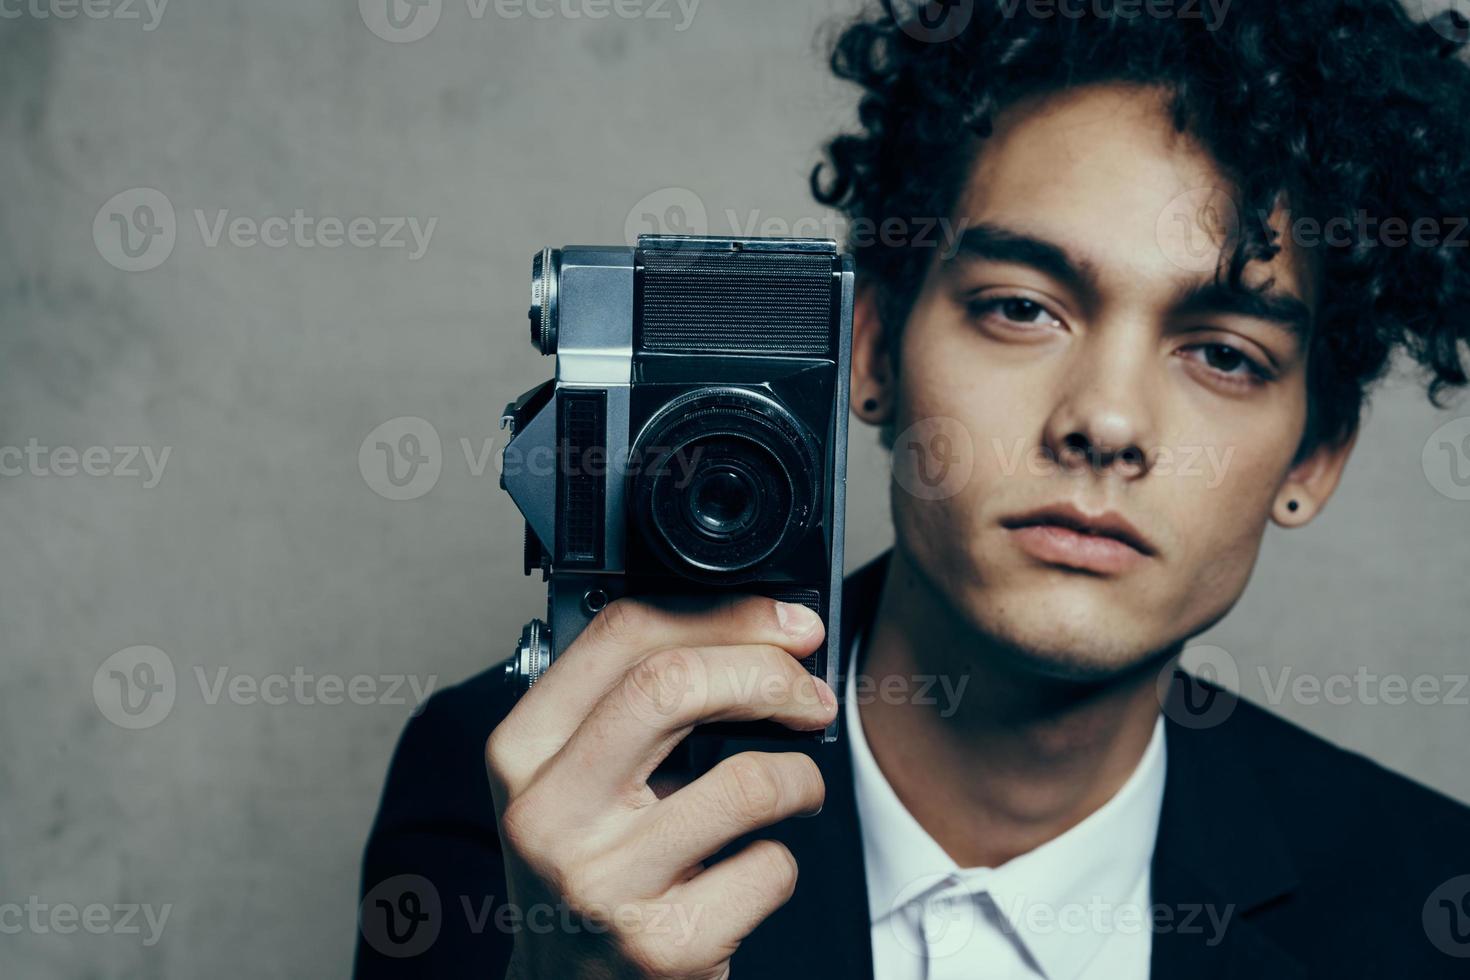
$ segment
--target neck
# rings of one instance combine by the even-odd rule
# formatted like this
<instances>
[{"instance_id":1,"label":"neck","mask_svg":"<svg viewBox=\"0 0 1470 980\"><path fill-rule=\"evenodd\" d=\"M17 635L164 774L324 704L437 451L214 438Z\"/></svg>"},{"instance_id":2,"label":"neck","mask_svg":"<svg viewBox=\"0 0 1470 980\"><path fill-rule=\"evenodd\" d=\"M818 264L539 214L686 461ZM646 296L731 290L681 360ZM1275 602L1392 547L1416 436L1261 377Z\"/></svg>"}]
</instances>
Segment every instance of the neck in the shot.
<instances>
[{"instance_id":1,"label":"neck","mask_svg":"<svg viewBox=\"0 0 1470 980\"><path fill-rule=\"evenodd\" d=\"M909 812L961 867L995 867L1060 835L1107 802L1135 770L1149 742L1159 711L1153 683L1170 650L1121 676L1086 683L1043 676L1026 669L1024 658L962 620L897 545L893 550L860 671L866 680L857 690L881 695L888 677L891 690L920 691L916 679L938 677L928 697L903 698L871 696L860 699L861 722L876 761Z\"/></svg>"}]
</instances>

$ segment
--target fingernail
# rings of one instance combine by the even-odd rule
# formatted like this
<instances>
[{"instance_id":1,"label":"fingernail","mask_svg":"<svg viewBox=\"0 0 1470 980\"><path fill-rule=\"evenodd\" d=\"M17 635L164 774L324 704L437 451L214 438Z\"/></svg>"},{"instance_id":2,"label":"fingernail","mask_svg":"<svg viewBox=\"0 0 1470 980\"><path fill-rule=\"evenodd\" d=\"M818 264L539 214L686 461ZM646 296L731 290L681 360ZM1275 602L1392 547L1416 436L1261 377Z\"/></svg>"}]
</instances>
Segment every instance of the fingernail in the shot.
<instances>
[{"instance_id":1,"label":"fingernail","mask_svg":"<svg viewBox=\"0 0 1470 980\"><path fill-rule=\"evenodd\" d=\"M813 677L817 690L818 696L825 707L830 709L836 706L837 702L835 693L832 689L823 679Z\"/></svg>"},{"instance_id":2,"label":"fingernail","mask_svg":"<svg viewBox=\"0 0 1470 980\"><path fill-rule=\"evenodd\" d=\"M777 602L776 611L778 622L783 630L793 636L803 636L812 632L819 620L816 614L806 607L798 604L782 602Z\"/></svg>"}]
</instances>

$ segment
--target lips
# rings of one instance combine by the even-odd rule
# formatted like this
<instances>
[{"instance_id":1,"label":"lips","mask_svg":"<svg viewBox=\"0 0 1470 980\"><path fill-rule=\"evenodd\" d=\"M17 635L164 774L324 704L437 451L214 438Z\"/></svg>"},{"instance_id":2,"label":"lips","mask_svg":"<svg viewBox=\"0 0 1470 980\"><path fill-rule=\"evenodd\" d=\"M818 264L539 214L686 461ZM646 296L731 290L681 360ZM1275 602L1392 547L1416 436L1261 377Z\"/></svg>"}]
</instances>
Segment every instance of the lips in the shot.
<instances>
[{"instance_id":1,"label":"lips","mask_svg":"<svg viewBox=\"0 0 1470 980\"><path fill-rule=\"evenodd\" d=\"M1001 525L1011 531L1013 538L1021 549L1042 562L1105 574L1118 574L1157 554L1157 549L1137 528L1114 511L1090 516L1071 504L1051 506L1003 519Z\"/></svg>"}]
</instances>

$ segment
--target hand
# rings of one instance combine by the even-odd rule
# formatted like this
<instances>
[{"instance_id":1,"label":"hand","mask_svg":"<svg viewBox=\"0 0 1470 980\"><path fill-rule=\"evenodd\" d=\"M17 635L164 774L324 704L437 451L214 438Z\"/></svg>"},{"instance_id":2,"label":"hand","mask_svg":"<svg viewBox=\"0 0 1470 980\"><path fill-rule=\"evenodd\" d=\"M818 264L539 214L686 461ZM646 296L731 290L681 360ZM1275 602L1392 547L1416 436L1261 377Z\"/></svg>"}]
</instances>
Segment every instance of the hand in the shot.
<instances>
[{"instance_id":1,"label":"hand","mask_svg":"<svg viewBox=\"0 0 1470 980\"><path fill-rule=\"evenodd\" d=\"M708 868L703 861L736 838L789 817L819 811L826 791L815 762L800 752L741 752L662 799L647 784L654 769L698 723L771 720L798 731L819 731L832 721L838 708L832 689L797 663L820 647L825 631L819 617L804 607L745 595L718 601L619 599L606 606L492 733L486 745L487 768L500 828L510 902L523 914L540 902L554 910L555 930L521 930L516 937L509 976L534 980L586 977L679 978L714 980L728 976L730 958L744 937L792 896L798 868L787 847L762 839Z\"/></svg>"}]
</instances>

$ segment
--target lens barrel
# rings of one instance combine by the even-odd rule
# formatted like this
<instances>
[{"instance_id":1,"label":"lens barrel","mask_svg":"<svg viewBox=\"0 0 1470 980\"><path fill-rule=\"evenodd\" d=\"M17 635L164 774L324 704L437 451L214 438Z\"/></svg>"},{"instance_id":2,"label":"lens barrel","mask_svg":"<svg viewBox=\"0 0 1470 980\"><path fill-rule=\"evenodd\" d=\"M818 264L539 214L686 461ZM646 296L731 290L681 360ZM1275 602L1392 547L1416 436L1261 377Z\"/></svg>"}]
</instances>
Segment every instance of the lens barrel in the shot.
<instances>
[{"instance_id":1,"label":"lens barrel","mask_svg":"<svg viewBox=\"0 0 1470 980\"><path fill-rule=\"evenodd\" d=\"M693 390L667 404L645 424L630 453L629 496L632 513L651 549L673 572L705 581L737 582L754 577L759 567L777 560L805 534L818 514L821 462L812 434L789 410L764 393L744 388L720 387Z\"/></svg>"},{"instance_id":2,"label":"lens barrel","mask_svg":"<svg viewBox=\"0 0 1470 980\"><path fill-rule=\"evenodd\" d=\"M561 258L560 250L547 247L533 258L531 293L531 300L529 312L531 342L543 354L548 355L556 352L558 319L558 292Z\"/></svg>"}]
</instances>

